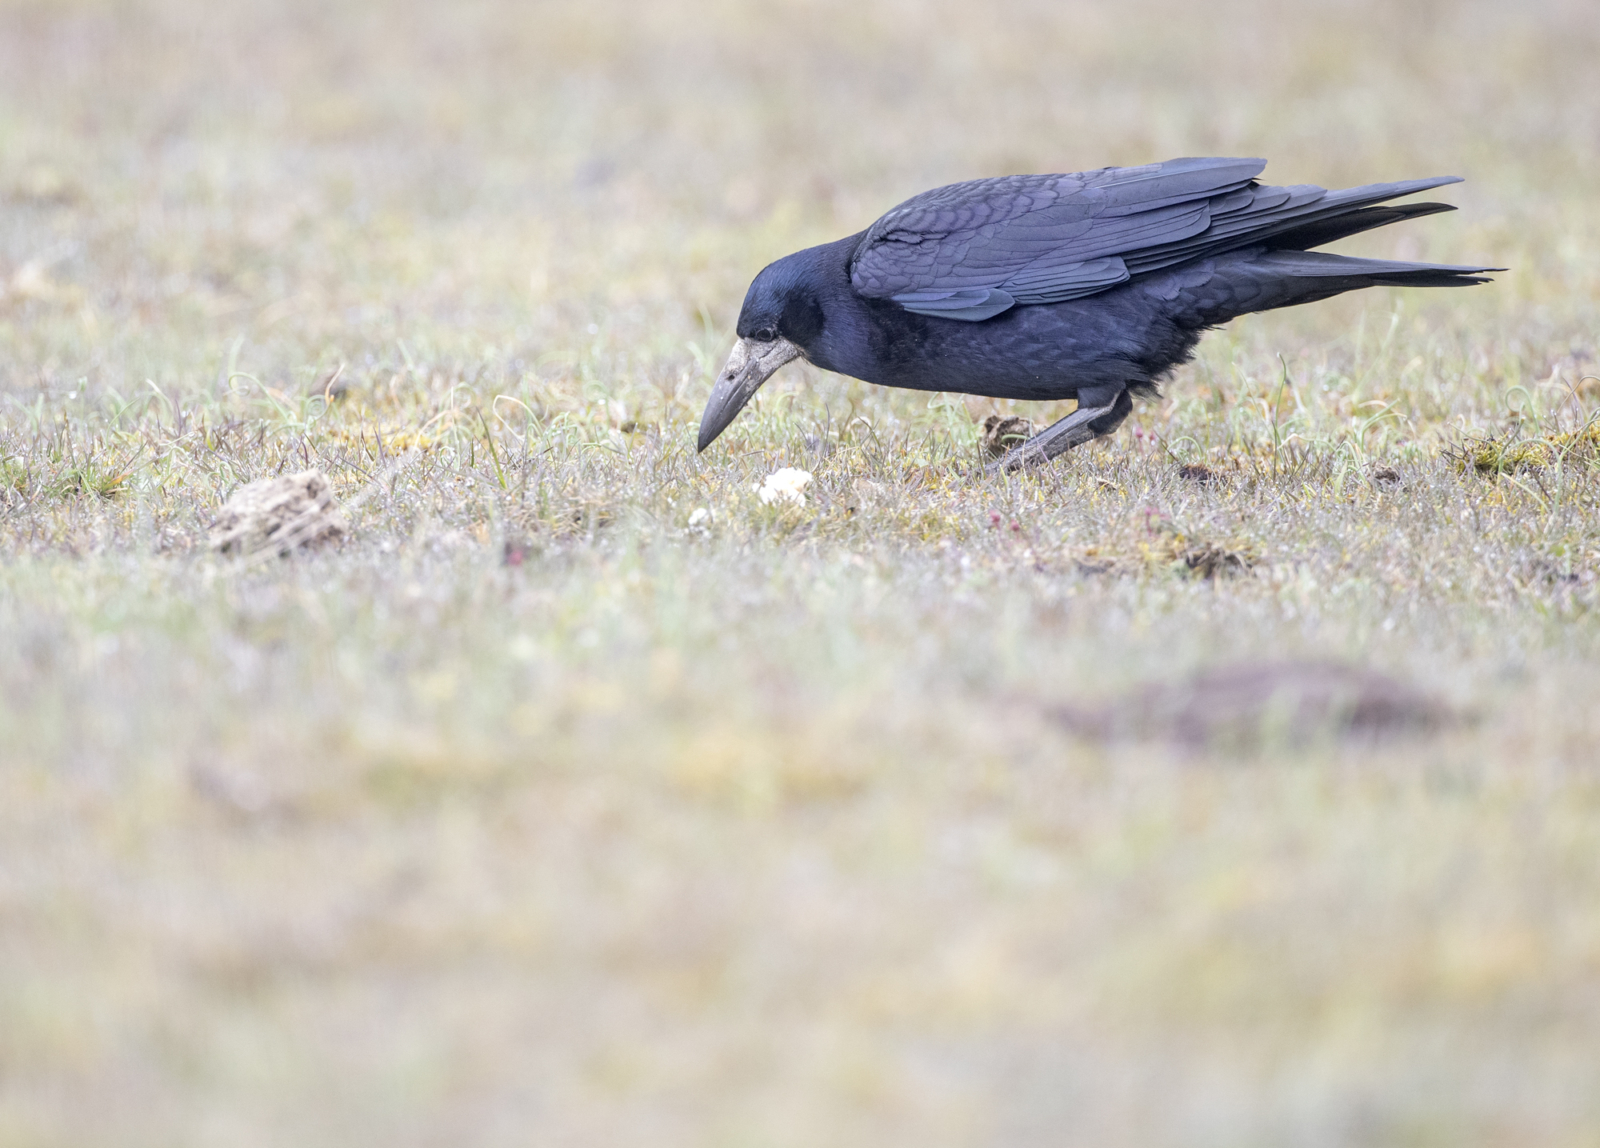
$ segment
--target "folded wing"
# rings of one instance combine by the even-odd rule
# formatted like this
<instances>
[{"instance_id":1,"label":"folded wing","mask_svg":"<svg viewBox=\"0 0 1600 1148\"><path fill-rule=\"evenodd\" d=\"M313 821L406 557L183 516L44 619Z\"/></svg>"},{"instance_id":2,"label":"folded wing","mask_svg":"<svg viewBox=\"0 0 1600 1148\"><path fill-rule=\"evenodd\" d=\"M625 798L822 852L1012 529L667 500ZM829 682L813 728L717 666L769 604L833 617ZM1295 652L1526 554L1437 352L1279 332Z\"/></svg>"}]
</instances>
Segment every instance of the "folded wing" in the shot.
<instances>
[{"instance_id":1,"label":"folded wing","mask_svg":"<svg viewBox=\"0 0 1600 1148\"><path fill-rule=\"evenodd\" d=\"M871 227L855 251L850 268L853 287L863 297L894 300L913 313L979 322L1014 306L1055 303L1098 293L1136 276L1248 246L1299 249L1413 215L1450 209L1438 204L1372 209L1371 204L1456 181L1454 177L1381 184L1330 192L1316 186L1270 187L1254 182L1266 164L1260 159L1190 158L1143 166L1061 175L1023 175L955 184L919 195L888 212Z\"/></svg>"}]
</instances>

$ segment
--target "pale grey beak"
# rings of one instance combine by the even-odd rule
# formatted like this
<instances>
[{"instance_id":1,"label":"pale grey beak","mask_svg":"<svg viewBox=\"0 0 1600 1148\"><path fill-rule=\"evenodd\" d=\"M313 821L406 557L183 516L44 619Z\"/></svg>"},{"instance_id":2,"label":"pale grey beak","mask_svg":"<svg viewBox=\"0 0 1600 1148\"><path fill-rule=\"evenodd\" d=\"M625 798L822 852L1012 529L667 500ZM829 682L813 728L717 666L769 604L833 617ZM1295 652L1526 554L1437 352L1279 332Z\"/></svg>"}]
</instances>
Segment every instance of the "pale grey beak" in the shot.
<instances>
[{"instance_id":1,"label":"pale grey beak","mask_svg":"<svg viewBox=\"0 0 1600 1148\"><path fill-rule=\"evenodd\" d=\"M782 366L800 356L800 348L785 338L780 337L771 341L759 341L741 338L734 346L724 369L718 378L704 411L699 431L697 451L702 451L721 434L766 380Z\"/></svg>"}]
</instances>

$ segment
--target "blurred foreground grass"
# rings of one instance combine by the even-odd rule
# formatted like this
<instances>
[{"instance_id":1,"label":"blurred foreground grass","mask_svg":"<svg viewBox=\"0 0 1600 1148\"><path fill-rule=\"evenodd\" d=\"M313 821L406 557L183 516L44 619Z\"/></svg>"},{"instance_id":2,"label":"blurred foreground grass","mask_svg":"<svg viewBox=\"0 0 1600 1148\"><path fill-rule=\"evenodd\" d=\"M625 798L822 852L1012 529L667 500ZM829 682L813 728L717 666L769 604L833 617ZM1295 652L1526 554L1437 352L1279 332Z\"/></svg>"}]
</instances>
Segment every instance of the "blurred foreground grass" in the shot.
<instances>
[{"instance_id":1,"label":"blurred foreground grass","mask_svg":"<svg viewBox=\"0 0 1600 1148\"><path fill-rule=\"evenodd\" d=\"M1593 1144L1600 1135L1600 520L1594 451L1600 98L1589 74L1600 26L1587 4L1309 4L1271 15L1252 5L1085 4L222 5L0 4L0 1144ZM1458 171L1461 213L1368 236L1368 252L1513 267L1491 288L1375 293L1235 323L1112 441L1039 476L982 478L976 420L1009 406L897 393L791 368L703 459L692 431L748 279L769 258L858 229L904 195L956 178L1211 153L1269 155L1271 180L1332 185ZM1467 716L1456 729L1389 746L1233 755L1075 741L1049 712L1230 662L1298 656L1368 664L1431 691ZM343 546L282 561L226 562L204 551L205 526L240 482L316 466L333 478L353 525ZM806 507L763 507L753 488L784 464L816 474ZM1247 571L1199 578L1179 559L1194 546L1246 557Z\"/></svg>"}]
</instances>

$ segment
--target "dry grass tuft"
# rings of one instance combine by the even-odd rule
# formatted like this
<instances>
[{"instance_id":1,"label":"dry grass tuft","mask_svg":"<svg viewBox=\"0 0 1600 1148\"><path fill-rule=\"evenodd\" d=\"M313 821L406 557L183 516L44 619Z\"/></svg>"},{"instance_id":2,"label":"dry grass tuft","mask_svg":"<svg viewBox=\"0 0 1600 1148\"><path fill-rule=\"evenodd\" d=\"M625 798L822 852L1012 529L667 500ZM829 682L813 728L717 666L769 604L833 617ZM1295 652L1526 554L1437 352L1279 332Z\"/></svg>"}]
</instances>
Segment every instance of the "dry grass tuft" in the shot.
<instances>
[{"instance_id":1,"label":"dry grass tuft","mask_svg":"<svg viewBox=\"0 0 1600 1148\"><path fill-rule=\"evenodd\" d=\"M1179 478L1202 485L1219 481L1224 477L1220 470L1203 464L1186 464L1180 466L1177 471Z\"/></svg>"},{"instance_id":2,"label":"dry grass tuft","mask_svg":"<svg viewBox=\"0 0 1600 1148\"><path fill-rule=\"evenodd\" d=\"M982 423L980 441L984 455L989 458L999 458L1034 435L1034 425L1030 420L1017 416L1003 416L990 414Z\"/></svg>"}]
</instances>

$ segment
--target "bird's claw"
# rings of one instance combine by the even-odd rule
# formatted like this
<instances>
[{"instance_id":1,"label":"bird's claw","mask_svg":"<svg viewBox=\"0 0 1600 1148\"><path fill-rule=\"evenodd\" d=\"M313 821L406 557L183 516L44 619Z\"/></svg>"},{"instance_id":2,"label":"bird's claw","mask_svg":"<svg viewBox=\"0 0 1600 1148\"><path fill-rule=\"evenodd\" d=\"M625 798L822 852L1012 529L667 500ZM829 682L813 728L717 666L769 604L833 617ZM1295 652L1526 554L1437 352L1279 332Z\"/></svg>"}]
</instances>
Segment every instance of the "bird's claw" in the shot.
<instances>
[{"instance_id":1,"label":"bird's claw","mask_svg":"<svg viewBox=\"0 0 1600 1148\"><path fill-rule=\"evenodd\" d=\"M1013 448L998 460L984 468L987 477L1043 464L1101 435L1090 425L1097 420L1114 413L1118 403L1114 400L1106 405L1079 409L1055 423L1042 432Z\"/></svg>"}]
</instances>

